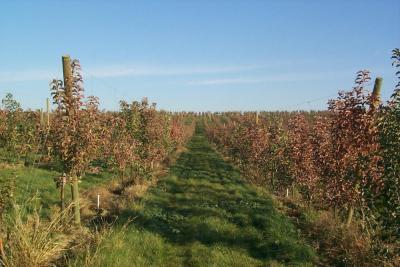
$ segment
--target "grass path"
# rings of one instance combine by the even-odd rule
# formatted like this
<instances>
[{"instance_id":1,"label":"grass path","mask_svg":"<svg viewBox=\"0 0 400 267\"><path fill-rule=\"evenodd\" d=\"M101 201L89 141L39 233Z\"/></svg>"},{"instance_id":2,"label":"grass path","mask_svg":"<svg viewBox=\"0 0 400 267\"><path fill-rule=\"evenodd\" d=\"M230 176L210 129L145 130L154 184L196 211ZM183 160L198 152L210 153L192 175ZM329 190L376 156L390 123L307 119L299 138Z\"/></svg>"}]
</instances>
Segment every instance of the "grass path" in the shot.
<instances>
[{"instance_id":1,"label":"grass path","mask_svg":"<svg viewBox=\"0 0 400 267\"><path fill-rule=\"evenodd\" d=\"M197 129L194 136L187 146L188 151L182 154L175 165L171 167L169 176L162 179L157 186L151 189L144 198L125 211L120 218L121 223L129 217L136 218L127 228L120 227L99 248L96 266L260 266L311 266L315 257L312 249L301 241L295 228L285 216L278 212L269 196L255 187L244 182L237 171L216 153L205 138L201 129Z\"/></svg>"}]
</instances>

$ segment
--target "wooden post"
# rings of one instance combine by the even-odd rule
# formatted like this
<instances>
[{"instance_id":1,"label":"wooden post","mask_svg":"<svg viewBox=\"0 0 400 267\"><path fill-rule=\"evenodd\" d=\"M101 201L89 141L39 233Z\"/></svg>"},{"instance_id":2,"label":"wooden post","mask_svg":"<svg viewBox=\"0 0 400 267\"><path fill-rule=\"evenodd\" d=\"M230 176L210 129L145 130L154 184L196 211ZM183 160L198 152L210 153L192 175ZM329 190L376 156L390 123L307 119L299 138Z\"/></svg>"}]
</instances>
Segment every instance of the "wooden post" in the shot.
<instances>
[{"instance_id":1,"label":"wooden post","mask_svg":"<svg viewBox=\"0 0 400 267\"><path fill-rule=\"evenodd\" d=\"M380 100L381 90L383 80L381 77L377 77L375 80L373 91L371 96L372 100L371 112L372 111L374 111L379 107L381 99Z\"/></svg>"},{"instance_id":2,"label":"wooden post","mask_svg":"<svg viewBox=\"0 0 400 267\"><path fill-rule=\"evenodd\" d=\"M256 111L256 123L258 126L259 122L259 113L260 112Z\"/></svg>"},{"instance_id":3,"label":"wooden post","mask_svg":"<svg viewBox=\"0 0 400 267\"><path fill-rule=\"evenodd\" d=\"M41 107L40 112L40 124L42 128L44 124L44 119L43 110Z\"/></svg>"},{"instance_id":4,"label":"wooden post","mask_svg":"<svg viewBox=\"0 0 400 267\"><path fill-rule=\"evenodd\" d=\"M47 129L49 129L50 123L50 105L49 98L46 98L46 125Z\"/></svg>"},{"instance_id":5,"label":"wooden post","mask_svg":"<svg viewBox=\"0 0 400 267\"><path fill-rule=\"evenodd\" d=\"M73 205L74 219L76 225L80 226L81 221L80 214L79 192L79 188L78 184L79 180L77 176L73 176L75 177L72 177L71 191Z\"/></svg>"},{"instance_id":6,"label":"wooden post","mask_svg":"<svg viewBox=\"0 0 400 267\"><path fill-rule=\"evenodd\" d=\"M74 115L74 109L72 105L73 93L72 94L73 82L71 60L70 56L66 55L62 57L63 72L64 78L65 95L66 95L65 99L67 100L66 107L66 114L68 118ZM80 215L79 192L79 184L78 186L79 179L75 174L74 177L68 177L72 180L71 189L72 200L75 224L80 225Z\"/></svg>"},{"instance_id":7,"label":"wooden post","mask_svg":"<svg viewBox=\"0 0 400 267\"><path fill-rule=\"evenodd\" d=\"M70 109L72 105L71 101L73 97L72 93L73 83L72 71L71 62L70 56L66 55L62 57L64 83L66 98L66 100L70 103L66 103L67 105L66 116L72 115L74 115L69 113L74 111L72 110L74 109Z\"/></svg>"},{"instance_id":8,"label":"wooden post","mask_svg":"<svg viewBox=\"0 0 400 267\"><path fill-rule=\"evenodd\" d=\"M65 209L65 188L66 180L66 176L64 173L60 178L60 193L61 207L61 211L62 213Z\"/></svg>"},{"instance_id":9,"label":"wooden post","mask_svg":"<svg viewBox=\"0 0 400 267\"><path fill-rule=\"evenodd\" d=\"M4 248L3 241L0 237L0 266L2 266L1 263L2 265L2 260L6 260L4 259L6 258Z\"/></svg>"}]
</instances>

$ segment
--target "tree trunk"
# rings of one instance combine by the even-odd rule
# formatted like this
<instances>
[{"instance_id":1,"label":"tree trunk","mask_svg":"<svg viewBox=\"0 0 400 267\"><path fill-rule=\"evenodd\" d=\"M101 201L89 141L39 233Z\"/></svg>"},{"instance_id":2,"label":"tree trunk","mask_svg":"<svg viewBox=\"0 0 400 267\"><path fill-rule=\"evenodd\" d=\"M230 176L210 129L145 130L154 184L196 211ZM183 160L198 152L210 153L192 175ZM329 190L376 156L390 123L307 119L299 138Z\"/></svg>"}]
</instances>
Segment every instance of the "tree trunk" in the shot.
<instances>
[{"instance_id":1,"label":"tree trunk","mask_svg":"<svg viewBox=\"0 0 400 267\"><path fill-rule=\"evenodd\" d=\"M351 223L354 212L354 206L350 206L349 209L346 223L346 227L349 227Z\"/></svg>"},{"instance_id":2,"label":"tree trunk","mask_svg":"<svg viewBox=\"0 0 400 267\"><path fill-rule=\"evenodd\" d=\"M308 197L307 197L308 199L307 203L308 201L307 205L308 203L308 208L311 208L312 204L312 199L313 201L312 196L310 192L308 192Z\"/></svg>"},{"instance_id":3,"label":"tree trunk","mask_svg":"<svg viewBox=\"0 0 400 267\"><path fill-rule=\"evenodd\" d=\"M361 225L363 232L366 228L366 219L365 214L364 207L365 206L361 205L361 210L360 208L362 217L361 224Z\"/></svg>"},{"instance_id":4,"label":"tree trunk","mask_svg":"<svg viewBox=\"0 0 400 267\"><path fill-rule=\"evenodd\" d=\"M275 173L273 172L272 171L271 177L271 182L270 180L271 183L271 187L273 193L274 191L275 177Z\"/></svg>"},{"instance_id":5,"label":"tree trunk","mask_svg":"<svg viewBox=\"0 0 400 267\"><path fill-rule=\"evenodd\" d=\"M121 179L121 183L124 184L125 178L125 169L121 169L120 167L119 172L119 176Z\"/></svg>"},{"instance_id":6,"label":"tree trunk","mask_svg":"<svg viewBox=\"0 0 400 267\"><path fill-rule=\"evenodd\" d=\"M134 172L133 165L130 165L130 177L129 181L134 182L132 183L137 184L137 178L134 174Z\"/></svg>"},{"instance_id":7,"label":"tree trunk","mask_svg":"<svg viewBox=\"0 0 400 267\"><path fill-rule=\"evenodd\" d=\"M28 160L28 152L29 151L25 152L24 159L24 166L28 166L29 165Z\"/></svg>"},{"instance_id":8,"label":"tree trunk","mask_svg":"<svg viewBox=\"0 0 400 267\"><path fill-rule=\"evenodd\" d=\"M62 213L65 209L65 186L64 181L61 181L60 192L60 205L61 211Z\"/></svg>"},{"instance_id":9,"label":"tree trunk","mask_svg":"<svg viewBox=\"0 0 400 267\"><path fill-rule=\"evenodd\" d=\"M333 217L336 219L338 215L338 210L336 206L334 206L333 209Z\"/></svg>"},{"instance_id":10,"label":"tree trunk","mask_svg":"<svg viewBox=\"0 0 400 267\"><path fill-rule=\"evenodd\" d=\"M1 238L0 239L0 264L1 264L3 259L4 261L6 257L5 255L3 242ZM1 266L3 265L0 265Z\"/></svg>"},{"instance_id":11,"label":"tree trunk","mask_svg":"<svg viewBox=\"0 0 400 267\"><path fill-rule=\"evenodd\" d=\"M80 214L79 194L78 178L79 177L73 177L72 185L71 186L72 200L73 204L74 220L76 225L80 226L81 221Z\"/></svg>"}]
</instances>

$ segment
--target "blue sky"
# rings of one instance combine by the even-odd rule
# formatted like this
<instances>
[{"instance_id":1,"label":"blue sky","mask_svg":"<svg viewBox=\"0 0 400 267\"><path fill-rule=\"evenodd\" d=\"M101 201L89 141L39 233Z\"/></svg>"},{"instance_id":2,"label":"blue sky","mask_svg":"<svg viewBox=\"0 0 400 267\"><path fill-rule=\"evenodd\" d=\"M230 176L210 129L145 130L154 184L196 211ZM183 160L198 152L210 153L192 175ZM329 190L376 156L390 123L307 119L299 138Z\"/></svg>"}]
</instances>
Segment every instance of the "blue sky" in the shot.
<instances>
[{"instance_id":1,"label":"blue sky","mask_svg":"<svg viewBox=\"0 0 400 267\"><path fill-rule=\"evenodd\" d=\"M26 109L44 107L45 98L49 96L49 83L51 78L62 78L61 57L65 53L81 61L85 82L86 94L99 96L103 108L117 110L119 100L139 100L146 95L151 102L157 102L159 108L170 110L216 111L221 110L267 110L324 109L328 98L335 97L338 90L351 88L357 70L370 69L373 77L380 76L384 78L383 94L386 100L394 88L395 78L390 58L392 48L400 47L400 1L319 1L315 0L303 1L232 0L172 1L20 1L4 0L0 6L0 97L11 91Z\"/></svg>"}]
</instances>

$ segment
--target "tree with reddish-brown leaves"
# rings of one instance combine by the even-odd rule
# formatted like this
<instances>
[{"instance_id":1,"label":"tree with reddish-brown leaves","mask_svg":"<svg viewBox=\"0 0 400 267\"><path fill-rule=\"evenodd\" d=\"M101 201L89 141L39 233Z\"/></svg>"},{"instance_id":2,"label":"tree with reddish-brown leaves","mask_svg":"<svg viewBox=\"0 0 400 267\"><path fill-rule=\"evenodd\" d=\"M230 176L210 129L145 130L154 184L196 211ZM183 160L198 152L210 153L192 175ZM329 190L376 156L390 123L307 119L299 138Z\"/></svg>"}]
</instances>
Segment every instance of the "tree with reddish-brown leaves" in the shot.
<instances>
[{"instance_id":1,"label":"tree with reddish-brown leaves","mask_svg":"<svg viewBox=\"0 0 400 267\"><path fill-rule=\"evenodd\" d=\"M177 116L173 116L162 111L157 111L155 103L148 105L147 97L140 102L135 101L130 104L121 100L121 111L118 116L123 120L125 137L133 141L129 144L132 145L134 158L129 165L130 175L132 179L149 177L153 168L161 163L180 145L186 140L183 139L188 137L187 132L192 132L183 126L181 119ZM128 153L128 144L125 148Z\"/></svg>"},{"instance_id":2,"label":"tree with reddish-brown leaves","mask_svg":"<svg viewBox=\"0 0 400 267\"><path fill-rule=\"evenodd\" d=\"M110 165L117 168L119 176L124 184L128 169L129 171L140 159L136 150L138 145L138 141L132 137L127 128L126 124L127 122L118 114L111 114L106 118L105 124L103 127L107 130L103 145L104 147L104 153Z\"/></svg>"},{"instance_id":3,"label":"tree with reddish-brown leaves","mask_svg":"<svg viewBox=\"0 0 400 267\"><path fill-rule=\"evenodd\" d=\"M319 195L318 196L320 203L326 206L335 206L336 203L333 200L335 191L330 191L329 184L330 186L331 181L335 179L334 173L333 154L333 149L331 135L331 118L328 116L320 116L322 115L316 117L311 129L310 136L310 140L312 148L312 158L314 170L319 177L319 181L320 185L318 192L314 193Z\"/></svg>"},{"instance_id":4,"label":"tree with reddish-brown leaves","mask_svg":"<svg viewBox=\"0 0 400 267\"><path fill-rule=\"evenodd\" d=\"M41 130L38 112L30 111L23 111L18 101L14 99L12 94L8 93L4 99L1 102L4 109L0 111L0 147L5 149L10 157L19 159L23 156L25 165L29 164L28 159L30 154L38 151L40 142L40 130Z\"/></svg>"},{"instance_id":5,"label":"tree with reddish-brown leaves","mask_svg":"<svg viewBox=\"0 0 400 267\"><path fill-rule=\"evenodd\" d=\"M71 62L69 57L63 57L64 77L64 83L60 80L52 80L51 87L54 103L56 107L49 135L49 140L54 156L61 162L62 170L65 175L56 180L57 184L60 188L61 200L61 207L64 208L64 189L65 183L70 183L72 196L75 222L78 226L80 223L80 216L79 193L78 183L85 172L90 162L96 157L101 135L101 120L99 119L98 98L92 97L84 98L83 80L81 74L79 61L75 60Z\"/></svg>"},{"instance_id":6,"label":"tree with reddish-brown leaves","mask_svg":"<svg viewBox=\"0 0 400 267\"><path fill-rule=\"evenodd\" d=\"M289 159L288 154L289 152L288 135L282 127L282 120L274 116L272 116L267 122L265 116L259 119L260 123L257 123L256 127L260 128L264 134L257 137L263 139L257 143L262 144L261 148L260 146L261 151L258 162L258 166L261 170L271 191L275 191L276 190L281 191L288 188L292 184L293 180L290 176L289 171Z\"/></svg>"},{"instance_id":7,"label":"tree with reddish-brown leaves","mask_svg":"<svg viewBox=\"0 0 400 267\"><path fill-rule=\"evenodd\" d=\"M313 145L311 141L311 130L304 116L300 114L289 121L289 126L288 137L290 149L289 150L289 156L290 164L289 171L295 182L299 185L310 204L318 188L319 177L315 168L313 158Z\"/></svg>"},{"instance_id":8,"label":"tree with reddish-brown leaves","mask_svg":"<svg viewBox=\"0 0 400 267\"><path fill-rule=\"evenodd\" d=\"M379 154L379 138L377 124L376 113L371 110L376 100L369 94L365 90L365 85L370 79L368 71L360 71L357 75L355 88L348 92L340 92L338 98L329 102L329 108L331 119L330 131L332 140L332 170L334 177L327 185L329 189L328 194L333 206L337 206L346 204L348 207L348 214L347 225L351 222L355 206L363 207L363 195L366 190L376 192L382 185L381 175L383 170L380 165L381 158Z\"/></svg>"}]
</instances>

